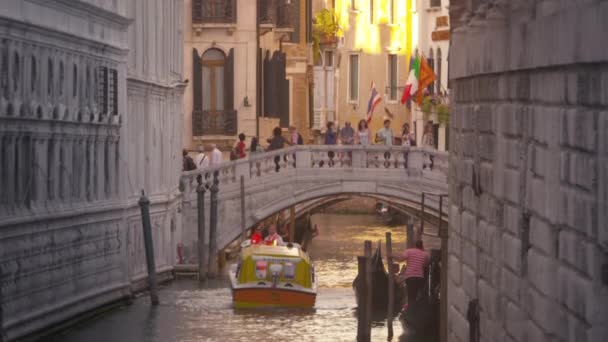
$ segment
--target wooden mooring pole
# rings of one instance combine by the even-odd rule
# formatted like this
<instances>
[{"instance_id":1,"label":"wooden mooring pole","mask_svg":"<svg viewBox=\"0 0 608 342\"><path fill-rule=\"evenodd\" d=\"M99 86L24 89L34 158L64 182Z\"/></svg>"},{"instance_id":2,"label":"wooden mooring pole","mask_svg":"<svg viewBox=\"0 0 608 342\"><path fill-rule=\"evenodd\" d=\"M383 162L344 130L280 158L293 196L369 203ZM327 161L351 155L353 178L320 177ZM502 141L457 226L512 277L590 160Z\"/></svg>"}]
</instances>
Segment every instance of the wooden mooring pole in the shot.
<instances>
[{"instance_id":1,"label":"wooden mooring pole","mask_svg":"<svg viewBox=\"0 0 608 342\"><path fill-rule=\"evenodd\" d=\"M395 301L395 287L394 289L395 284L393 268L392 247L392 239L391 232L386 232L386 250L388 269L388 275L389 279L388 284L388 296L387 319L388 335L388 339L392 339L394 334L393 329L393 320Z\"/></svg>"},{"instance_id":2,"label":"wooden mooring pole","mask_svg":"<svg viewBox=\"0 0 608 342\"><path fill-rule=\"evenodd\" d=\"M367 289L366 282L364 276L366 273L366 264L367 264L365 256L357 256L358 264L358 273L360 281L358 290L360 295L358 303L357 314L358 318L357 335L357 342L366 342L370 340L368 338L366 341L367 331L366 311L367 297Z\"/></svg>"},{"instance_id":3,"label":"wooden mooring pole","mask_svg":"<svg viewBox=\"0 0 608 342\"><path fill-rule=\"evenodd\" d=\"M159 305L159 300L157 292L157 285L156 274L155 259L153 245L153 240L151 228L150 213L149 206L150 208L150 201L145 195L144 191L142 190L141 196L139 203L141 210L142 221L144 242L147 267L150 297L152 305Z\"/></svg>"},{"instance_id":4,"label":"wooden mooring pole","mask_svg":"<svg viewBox=\"0 0 608 342\"><path fill-rule=\"evenodd\" d=\"M197 187L197 213L198 247L198 273L199 281L202 281L206 279L206 270L207 250L205 245L206 241L205 222L205 212L204 199L206 190L201 180Z\"/></svg>"},{"instance_id":5,"label":"wooden mooring pole","mask_svg":"<svg viewBox=\"0 0 608 342\"><path fill-rule=\"evenodd\" d=\"M371 320L372 316L373 296L372 271L373 273L372 264L372 243L369 239L364 242L364 249L366 261L365 280L367 290L366 293L365 321L366 331L366 341L371 341Z\"/></svg>"},{"instance_id":6,"label":"wooden mooring pole","mask_svg":"<svg viewBox=\"0 0 608 342\"><path fill-rule=\"evenodd\" d=\"M240 241L243 242L246 238L246 217L245 210L246 212L245 203L245 182L244 175L240 175L240 198L241 220L241 237Z\"/></svg>"},{"instance_id":7,"label":"wooden mooring pole","mask_svg":"<svg viewBox=\"0 0 608 342\"><path fill-rule=\"evenodd\" d=\"M448 306L447 300L448 292L448 286L447 282L448 270L448 241L449 235L448 226L443 224L442 218L443 204L443 199L447 195L440 195L439 202L439 223L438 228L441 241L441 267L440 284L441 288L440 301L440 342L448 342L448 330L447 326Z\"/></svg>"}]
</instances>

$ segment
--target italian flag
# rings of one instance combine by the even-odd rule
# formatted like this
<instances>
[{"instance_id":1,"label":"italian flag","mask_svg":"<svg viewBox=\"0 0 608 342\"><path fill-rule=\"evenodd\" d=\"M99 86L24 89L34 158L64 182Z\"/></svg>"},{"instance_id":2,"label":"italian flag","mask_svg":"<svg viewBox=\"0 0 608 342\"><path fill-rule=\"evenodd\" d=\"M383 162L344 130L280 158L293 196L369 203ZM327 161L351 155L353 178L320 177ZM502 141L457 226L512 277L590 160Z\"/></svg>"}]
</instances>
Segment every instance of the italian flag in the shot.
<instances>
[{"instance_id":1,"label":"italian flag","mask_svg":"<svg viewBox=\"0 0 608 342\"><path fill-rule=\"evenodd\" d=\"M419 57L412 56L410 60L410 70L406 85L404 88L401 100L401 103L404 104L410 100L416 93L418 89L418 82L420 74L420 61Z\"/></svg>"}]
</instances>

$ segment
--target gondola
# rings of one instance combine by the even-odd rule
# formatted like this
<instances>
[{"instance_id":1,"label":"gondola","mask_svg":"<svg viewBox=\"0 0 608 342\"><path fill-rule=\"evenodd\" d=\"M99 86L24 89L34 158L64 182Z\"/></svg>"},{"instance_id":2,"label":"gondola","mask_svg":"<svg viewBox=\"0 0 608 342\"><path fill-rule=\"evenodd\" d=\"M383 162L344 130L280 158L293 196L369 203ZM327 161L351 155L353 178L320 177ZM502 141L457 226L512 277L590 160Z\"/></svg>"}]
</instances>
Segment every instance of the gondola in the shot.
<instances>
[{"instance_id":1,"label":"gondola","mask_svg":"<svg viewBox=\"0 0 608 342\"><path fill-rule=\"evenodd\" d=\"M408 303L407 308L401 312L399 319L405 329L428 335L438 335L439 323L440 289L441 263L441 250L435 249L431 251L430 263L425 272L425 285L419 294L415 303Z\"/></svg>"},{"instance_id":2,"label":"gondola","mask_svg":"<svg viewBox=\"0 0 608 342\"><path fill-rule=\"evenodd\" d=\"M372 256L372 311L375 313L386 313L388 306L388 287L389 277L382 260L381 249L379 245ZM357 304L359 306L362 295L359 290L361 288L360 283L365 280L362 276L358 275L353 281L352 287L355 293ZM395 285L395 291L394 312L400 312L403 296L403 292L396 282Z\"/></svg>"}]
</instances>

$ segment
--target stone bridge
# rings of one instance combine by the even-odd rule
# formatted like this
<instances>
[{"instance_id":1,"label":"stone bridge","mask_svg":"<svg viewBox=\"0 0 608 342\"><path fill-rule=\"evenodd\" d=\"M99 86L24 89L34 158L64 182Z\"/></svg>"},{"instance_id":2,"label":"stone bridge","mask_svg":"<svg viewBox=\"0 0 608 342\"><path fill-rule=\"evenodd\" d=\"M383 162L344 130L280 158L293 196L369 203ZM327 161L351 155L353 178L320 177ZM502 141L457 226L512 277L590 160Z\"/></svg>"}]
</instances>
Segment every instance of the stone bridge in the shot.
<instances>
[{"instance_id":1,"label":"stone bridge","mask_svg":"<svg viewBox=\"0 0 608 342\"><path fill-rule=\"evenodd\" d=\"M414 210L420 210L421 193L447 194L448 153L428 149L393 146L341 146L311 145L307 146L295 146L276 151L251 155L248 159L229 162L203 171L183 172L181 183L183 193L182 212L183 241L187 250L194 251L197 240L197 223L196 200L197 178L200 174L208 190L215 174L219 179L217 244L220 249L239 237L242 231L251 227L261 220L296 204L297 208L310 207L310 203L326 203L320 199L349 194L372 197L389 201ZM428 196L424 206L430 214L437 216L439 201L437 196ZM207 189L205 196L205 214L207 231L209 226L210 193ZM241 193L244 197L244 207L241 203ZM429 166L432 157L434 167Z\"/></svg>"}]
</instances>

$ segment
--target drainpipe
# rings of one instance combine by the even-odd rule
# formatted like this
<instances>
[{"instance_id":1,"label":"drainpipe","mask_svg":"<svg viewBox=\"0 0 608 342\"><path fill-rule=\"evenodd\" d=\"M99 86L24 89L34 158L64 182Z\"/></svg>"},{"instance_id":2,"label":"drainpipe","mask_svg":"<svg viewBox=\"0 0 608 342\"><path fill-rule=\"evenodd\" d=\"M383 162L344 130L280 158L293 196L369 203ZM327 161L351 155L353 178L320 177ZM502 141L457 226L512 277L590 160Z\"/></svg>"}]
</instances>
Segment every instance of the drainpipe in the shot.
<instances>
[{"instance_id":1,"label":"drainpipe","mask_svg":"<svg viewBox=\"0 0 608 342\"><path fill-rule=\"evenodd\" d=\"M259 120L261 115L261 69L260 46L260 37L259 8L260 4L259 0L256 3L256 9L255 13L256 17L255 21L256 25L256 49L255 53L256 59L256 135L260 141L260 124Z\"/></svg>"}]
</instances>

